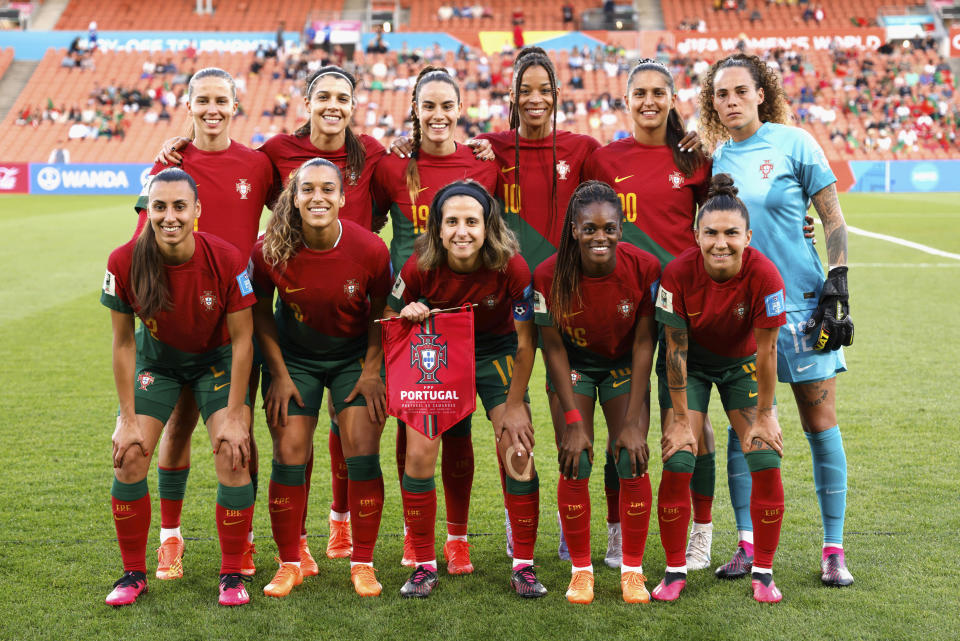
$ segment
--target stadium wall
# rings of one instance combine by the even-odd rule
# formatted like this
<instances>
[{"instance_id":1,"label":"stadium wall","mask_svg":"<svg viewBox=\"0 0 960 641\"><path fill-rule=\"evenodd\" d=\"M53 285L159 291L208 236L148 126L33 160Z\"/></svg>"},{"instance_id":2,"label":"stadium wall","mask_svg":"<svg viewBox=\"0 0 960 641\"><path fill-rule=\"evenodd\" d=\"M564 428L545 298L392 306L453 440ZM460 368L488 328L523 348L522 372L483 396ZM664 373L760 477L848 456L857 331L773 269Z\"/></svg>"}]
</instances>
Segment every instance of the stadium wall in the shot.
<instances>
[{"instance_id":1,"label":"stadium wall","mask_svg":"<svg viewBox=\"0 0 960 641\"><path fill-rule=\"evenodd\" d=\"M0 162L0 194L67 195L138 195L152 165L137 163L100 164L94 163L63 164ZM840 161L829 163L838 179L838 192L956 192L960 181L960 160L938 161Z\"/></svg>"}]
</instances>

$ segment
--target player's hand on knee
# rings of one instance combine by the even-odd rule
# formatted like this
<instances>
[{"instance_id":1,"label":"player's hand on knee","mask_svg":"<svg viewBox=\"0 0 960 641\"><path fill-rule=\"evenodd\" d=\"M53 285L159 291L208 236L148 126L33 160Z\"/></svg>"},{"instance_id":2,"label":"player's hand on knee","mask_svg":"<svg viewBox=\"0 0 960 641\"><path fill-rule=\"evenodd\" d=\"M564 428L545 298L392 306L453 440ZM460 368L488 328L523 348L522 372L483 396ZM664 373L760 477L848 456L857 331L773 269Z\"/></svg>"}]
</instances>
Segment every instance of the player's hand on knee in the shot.
<instances>
[{"instance_id":1,"label":"player's hand on knee","mask_svg":"<svg viewBox=\"0 0 960 641\"><path fill-rule=\"evenodd\" d=\"M782 432L774 410L772 408L758 411L757 418L750 426L746 433L742 443L744 453L765 449L773 449L778 455L783 456L783 449Z\"/></svg>"},{"instance_id":2,"label":"player's hand on knee","mask_svg":"<svg viewBox=\"0 0 960 641\"><path fill-rule=\"evenodd\" d=\"M662 454L662 461L665 462L678 452L685 449L692 451L696 451L696 441L689 423L686 417L674 413L674 420L668 423L663 432L661 440Z\"/></svg>"},{"instance_id":3,"label":"player's hand on knee","mask_svg":"<svg viewBox=\"0 0 960 641\"><path fill-rule=\"evenodd\" d=\"M563 434L559 448L559 458L560 474L568 479L578 480L579 462L582 453L586 452L590 464L592 465L594 458L593 446L583 427L582 421L577 421L567 426Z\"/></svg>"},{"instance_id":4,"label":"player's hand on knee","mask_svg":"<svg viewBox=\"0 0 960 641\"><path fill-rule=\"evenodd\" d=\"M299 391L291 377L288 375L284 377L279 376L272 379L270 385L266 391L264 399L264 406L268 422L271 427L283 427L287 425L289 403L291 399L301 408L305 406Z\"/></svg>"},{"instance_id":5,"label":"player's hand on knee","mask_svg":"<svg viewBox=\"0 0 960 641\"><path fill-rule=\"evenodd\" d=\"M122 468L124 459L131 447L138 447L143 456L147 457L149 453L144 443L145 439L136 416L126 416L122 414L117 417L115 429L112 438L112 452L114 468Z\"/></svg>"},{"instance_id":6,"label":"player's hand on knee","mask_svg":"<svg viewBox=\"0 0 960 641\"><path fill-rule=\"evenodd\" d=\"M849 314L849 298L847 284L847 266L832 267L823 286L817 309L814 314L807 322L804 333L814 338L814 349L825 351L837 350L842 346L852 346L854 334L854 326Z\"/></svg>"},{"instance_id":7,"label":"player's hand on knee","mask_svg":"<svg viewBox=\"0 0 960 641\"><path fill-rule=\"evenodd\" d=\"M249 459L250 447L248 426L245 421L237 417L228 415L217 422L217 428L212 440L216 445L214 451L215 455L221 455L224 451L234 471L243 468Z\"/></svg>"},{"instance_id":8,"label":"player's hand on knee","mask_svg":"<svg viewBox=\"0 0 960 641\"><path fill-rule=\"evenodd\" d=\"M635 430L624 430L613 444L613 451L616 458L616 464L620 465L619 456L628 456L631 467L631 475L635 477L644 474L647 470L649 458L649 449L646 437Z\"/></svg>"}]
</instances>

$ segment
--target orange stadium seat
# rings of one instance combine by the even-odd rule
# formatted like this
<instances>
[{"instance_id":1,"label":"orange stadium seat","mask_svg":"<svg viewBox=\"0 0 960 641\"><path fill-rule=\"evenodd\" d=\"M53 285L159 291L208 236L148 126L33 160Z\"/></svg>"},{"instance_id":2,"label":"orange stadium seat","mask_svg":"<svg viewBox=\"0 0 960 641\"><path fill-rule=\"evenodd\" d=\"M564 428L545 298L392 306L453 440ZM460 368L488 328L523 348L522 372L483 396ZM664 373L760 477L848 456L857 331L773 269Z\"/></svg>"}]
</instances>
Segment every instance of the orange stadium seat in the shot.
<instances>
[{"instance_id":1,"label":"orange stadium seat","mask_svg":"<svg viewBox=\"0 0 960 641\"><path fill-rule=\"evenodd\" d=\"M807 5L784 3L770 3L758 0L752 0L745 11L731 10L714 11L714 0L662 0L661 5L665 24L668 29L677 29L681 22L704 20L709 31L741 31L749 29L764 29L787 30L806 26L832 29L845 29L851 27L853 18L864 18L871 23L876 21L880 7L912 6L925 4L916 0L833 0L829 2L817 2L813 0ZM814 7L819 4L823 6L825 15L823 22L818 24L813 21L805 26L802 16L807 6ZM748 21L754 9L761 13L761 20L755 23Z\"/></svg>"}]
</instances>

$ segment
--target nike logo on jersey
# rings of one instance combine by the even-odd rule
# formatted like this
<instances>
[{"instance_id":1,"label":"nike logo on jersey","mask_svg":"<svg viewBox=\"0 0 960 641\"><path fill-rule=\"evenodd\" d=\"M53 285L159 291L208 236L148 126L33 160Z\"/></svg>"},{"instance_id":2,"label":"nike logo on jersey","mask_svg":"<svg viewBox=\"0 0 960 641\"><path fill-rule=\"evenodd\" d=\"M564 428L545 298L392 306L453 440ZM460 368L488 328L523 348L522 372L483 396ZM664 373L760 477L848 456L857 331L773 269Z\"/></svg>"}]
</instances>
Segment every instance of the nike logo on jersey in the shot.
<instances>
[{"instance_id":1,"label":"nike logo on jersey","mask_svg":"<svg viewBox=\"0 0 960 641\"><path fill-rule=\"evenodd\" d=\"M691 317L700 315L703 312L701 311L699 312L688 312L688 317Z\"/></svg>"},{"instance_id":2,"label":"nike logo on jersey","mask_svg":"<svg viewBox=\"0 0 960 641\"><path fill-rule=\"evenodd\" d=\"M214 385L214 391L218 391L227 386L230 384L229 382L218 385Z\"/></svg>"},{"instance_id":3,"label":"nike logo on jersey","mask_svg":"<svg viewBox=\"0 0 960 641\"><path fill-rule=\"evenodd\" d=\"M801 373L812 367L816 364L814 363L810 363L808 364L803 366L799 366L796 368L798 373L799 372Z\"/></svg>"},{"instance_id":4,"label":"nike logo on jersey","mask_svg":"<svg viewBox=\"0 0 960 641\"><path fill-rule=\"evenodd\" d=\"M633 175L629 175L627 176L621 177L619 176L615 177L615 183L619 183L632 177L633 177Z\"/></svg>"},{"instance_id":5,"label":"nike logo on jersey","mask_svg":"<svg viewBox=\"0 0 960 641\"><path fill-rule=\"evenodd\" d=\"M748 392L748 398L753 398L759 395L758 394L757 392L756 392Z\"/></svg>"},{"instance_id":6,"label":"nike logo on jersey","mask_svg":"<svg viewBox=\"0 0 960 641\"><path fill-rule=\"evenodd\" d=\"M286 287L284 292L289 294L301 291L305 289L304 287L298 288L294 288Z\"/></svg>"},{"instance_id":7,"label":"nike logo on jersey","mask_svg":"<svg viewBox=\"0 0 960 641\"><path fill-rule=\"evenodd\" d=\"M420 188L417 193L419 194L420 193L430 188L428 187L422 187L424 188Z\"/></svg>"},{"instance_id":8,"label":"nike logo on jersey","mask_svg":"<svg viewBox=\"0 0 960 641\"><path fill-rule=\"evenodd\" d=\"M622 379L624 380L616 381L612 384L612 388L616 388L624 384L629 383L631 379Z\"/></svg>"},{"instance_id":9,"label":"nike logo on jersey","mask_svg":"<svg viewBox=\"0 0 960 641\"><path fill-rule=\"evenodd\" d=\"M510 166L512 167L505 168L501 168L501 172L505 174L515 169L515 166Z\"/></svg>"}]
</instances>

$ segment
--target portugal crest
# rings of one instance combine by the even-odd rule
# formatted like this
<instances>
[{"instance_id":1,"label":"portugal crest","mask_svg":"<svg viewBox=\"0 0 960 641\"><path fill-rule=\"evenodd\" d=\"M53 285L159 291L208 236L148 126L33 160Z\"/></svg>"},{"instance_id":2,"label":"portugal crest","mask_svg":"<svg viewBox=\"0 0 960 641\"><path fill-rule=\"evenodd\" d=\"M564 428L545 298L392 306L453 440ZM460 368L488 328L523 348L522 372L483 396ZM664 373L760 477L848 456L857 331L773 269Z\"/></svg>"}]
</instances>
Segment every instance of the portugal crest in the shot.
<instances>
[{"instance_id":1,"label":"portugal crest","mask_svg":"<svg viewBox=\"0 0 960 641\"><path fill-rule=\"evenodd\" d=\"M145 371L137 377L137 382L139 385L139 389L143 390L147 390L148 386L154 382L155 378L151 373Z\"/></svg>"},{"instance_id":2,"label":"portugal crest","mask_svg":"<svg viewBox=\"0 0 960 641\"><path fill-rule=\"evenodd\" d=\"M492 294L485 297L482 302L484 306L488 309L494 309L497 303L497 299L495 295Z\"/></svg>"},{"instance_id":3,"label":"portugal crest","mask_svg":"<svg viewBox=\"0 0 960 641\"><path fill-rule=\"evenodd\" d=\"M556 170L559 180L567 180L571 170L571 168L566 161L561 159L556 166Z\"/></svg>"},{"instance_id":4,"label":"portugal crest","mask_svg":"<svg viewBox=\"0 0 960 641\"><path fill-rule=\"evenodd\" d=\"M211 291L208 290L203 292L200 298L202 307L207 311L214 311L216 308L217 299L215 294Z\"/></svg>"},{"instance_id":5,"label":"portugal crest","mask_svg":"<svg viewBox=\"0 0 960 641\"><path fill-rule=\"evenodd\" d=\"M685 176L679 171L675 171L669 175L668 179L673 189L681 189L684 184L685 180Z\"/></svg>"},{"instance_id":6,"label":"portugal crest","mask_svg":"<svg viewBox=\"0 0 960 641\"><path fill-rule=\"evenodd\" d=\"M420 343L411 345L411 355L410 366L418 368L422 374L418 384L441 384L436 375L441 366L446 367L447 344L440 345L435 342L440 335L431 333L432 323L424 323L422 327L424 331L415 335Z\"/></svg>"},{"instance_id":7,"label":"portugal crest","mask_svg":"<svg viewBox=\"0 0 960 641\"><path fill-rule=\"evenodd\" d=\"M571 382L574 386L580 381L582 377L580 373L576 370L571 369L570 374Z\"/></svg>"},{"instance_id":8,"label":"portugal crest","mask_svg":"<svg viewBox=\"0 0 960 641\"><path fill-rule=\"evenodd\" d=\"M360 287L359 282L355 279L351 279L346 281L343 288L345 294L349 297L357 297L360 291Z\"/></svg>"},{"instance_id":9,"label":"portugal crest","mask_svg":"<svg viewBox=\"0 0 960 641\"><path fill-rule=\"evenodd\" d=\"M617 305L617 312L624 318L629 318L635 307L634 301L627 299L622 299Z\"/></svg>"},{"instance_id":10,"label":"portugal crest","mask_svg":"<svg viewBox=\"0 0 960 641\"><path fill-rule=\"evenodd\" d=\"M769 179L770 175L774 168L772 161L768 160L764 160L758 169L760 170L762 179Z\"/></svg>"},{"instance_id":11,"label":"portugal crest","mask_svg":"<svg viewBox=\"0 0 960 641\"><path fill-rule=\"evenodd\" d=\"M734 312L738 320L743 320L745 317L747 312L747 308L744 302L741 302L736 305Z\"/></svg>"},{"instance_id":12,"label":"portugal crest","mask_svg":"<svg viewBox=\"0 0 960 641\"><path fill-rule=\"evenodd\" d=\"M236 184L236 190L239 192L241 199L247 199L248 195L252 190L252 186L248 183L246 179L240 178Z\"/></svg>"}]
</instances>

